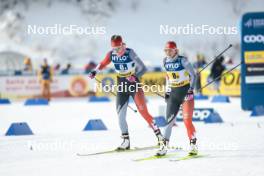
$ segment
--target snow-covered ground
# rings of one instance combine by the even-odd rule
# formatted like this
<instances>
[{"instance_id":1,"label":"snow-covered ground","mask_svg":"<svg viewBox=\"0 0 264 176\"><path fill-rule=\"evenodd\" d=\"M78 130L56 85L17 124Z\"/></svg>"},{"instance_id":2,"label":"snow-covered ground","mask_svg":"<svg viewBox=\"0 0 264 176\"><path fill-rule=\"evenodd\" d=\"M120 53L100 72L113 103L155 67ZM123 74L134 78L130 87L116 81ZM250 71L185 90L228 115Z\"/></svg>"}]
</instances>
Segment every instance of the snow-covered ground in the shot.
<instances>
[{"instance_id":1,"label":"snow-covered ground","mask_svg":"<svg viewBox=\"0 0 264 176\"><path fill-rule=\"evenodd\" d=\"M82 157L75 156L77 152L92 152L108 150L114 148L121 142L115 109L115 100L108 103L88 103L87 99L65 100L52 100L49 106L24 106L22 102L14 102L10 105L0 105L0 176L19 175L35 175L113 175L117 176L154 175L183 175L187 176L192 175L237 175L239 176L252 175L260 176L264 174L263 161L264 163L264 117L254 118L250 118L250 112L245 112L240 109L240 98L231 98L231 103L212 103L209 101L196 101L196 107L211 107L218 111L218 112L225 122L221 124L205 124L202 122L195 123L199 145L200 153L209 156L202 158L176 162L170 162L171 158L148 161L136 162L132 160L154 154L155 150L100 155L96 156ZM143 119L140 115L128 110L128 120L132 146L147 146L156 144L156 139L151 130L147 126ZM31 136L18 136L8 137L4 136L11 122L27 122L35 134ZM185 129L182 122L177 122L178 126L174 128L170 145L188 147L188 141ZM104 122L108 129L107 131L81 132L88 120L94 118L101 118ZM163 99L155 98L151 98L148 102L148 106L151 113L155 116L159 115L159 106L164 105ZM180 151L173 157L176 158L185 155L185 151ZM131 106L135 107L132 103Z\"/></svg>"}]
</instances>

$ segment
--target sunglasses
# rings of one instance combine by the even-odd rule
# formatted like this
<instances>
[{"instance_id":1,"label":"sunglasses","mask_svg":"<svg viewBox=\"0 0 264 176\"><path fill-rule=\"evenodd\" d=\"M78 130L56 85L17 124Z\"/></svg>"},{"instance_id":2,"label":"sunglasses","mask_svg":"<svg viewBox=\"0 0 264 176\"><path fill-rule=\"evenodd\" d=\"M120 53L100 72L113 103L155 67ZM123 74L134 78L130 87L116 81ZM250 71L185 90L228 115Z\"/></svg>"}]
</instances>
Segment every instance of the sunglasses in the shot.
<instances>
[{"instance_id":1,"label":"sunglasses","mask_svg":"<svg viewBox=\"0 0 264 176\"><path fill-rule=\"evenodd\" d=\"M171 52L177 50L175 49L165 48L164 51L167 52Z\"/></svg>"},{"instance_id":2,"label":"sunglasses","mask_svg":"<svg viewBox=\"0 0 264 176\"><path fill-rule=\"evenodd\" d=\"M123 46L120 46L116 47L111 48L116 52L117 52L121 51L122 47Z\"/></svg>"}]
</instances>

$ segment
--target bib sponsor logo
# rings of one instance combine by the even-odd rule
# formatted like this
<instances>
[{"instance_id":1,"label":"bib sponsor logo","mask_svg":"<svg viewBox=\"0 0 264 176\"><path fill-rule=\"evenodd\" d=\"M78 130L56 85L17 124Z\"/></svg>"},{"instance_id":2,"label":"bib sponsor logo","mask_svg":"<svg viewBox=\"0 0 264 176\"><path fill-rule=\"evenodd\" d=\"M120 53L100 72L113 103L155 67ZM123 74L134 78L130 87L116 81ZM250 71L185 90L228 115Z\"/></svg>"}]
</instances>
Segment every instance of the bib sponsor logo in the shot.
<instances>
[{"instance_id":1,"label":"bib sponsor logo","mask_svg":"<svg viewBox=\"0 0 264 176\"><path fill-rule=\"evenodd\" d=\"M166 69L175 69L179 68L180 64L178 63L168 63L170 64L166 64Z\"/></svg>"},{"instance_id":2,"label":"bib sponsor logo","mask_svg":"<svg viewBox=\"0 0 264 176\"><path fill-rule=\"evenodd\" d=\"M123 62L127 60L128 56L124 55L125 56L112 56L112 60L115 62Z\"/></svg>"}]
</instances>

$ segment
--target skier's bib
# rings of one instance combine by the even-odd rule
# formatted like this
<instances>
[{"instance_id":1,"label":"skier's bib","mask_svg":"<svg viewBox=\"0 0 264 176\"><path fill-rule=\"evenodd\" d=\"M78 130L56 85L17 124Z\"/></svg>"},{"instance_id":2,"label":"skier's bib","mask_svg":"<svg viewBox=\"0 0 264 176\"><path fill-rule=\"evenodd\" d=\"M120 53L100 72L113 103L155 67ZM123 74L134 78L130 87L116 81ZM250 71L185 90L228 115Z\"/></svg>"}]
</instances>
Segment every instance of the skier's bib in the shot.
<instances>
[{"instance_id":1,"label":"skier's bib","mask_svg":"<svg viewBox=\"0 0 264 176\"><path fill-rule=\"evenodd\" d=\"M119 76L124 77L130 76L131 75L135 73L135 62L131 59L129 54L130 50L131 49L126 48L125 52L122 56L118 56L112 52L111 55L111 60L114 65L115 69Z\"/></svg>"},{"instance_id":2,"label":"skier's bib","mask_svg":"<svg viewBox=\"0 0 264 176\"><path fill-rule=\"evenodd\" d=\"M190 83L189 73L187 71L183 66L181 60L182 56L177 57L179 58L172 60L167 60L169 59L165 58L164 66L168 76L168 82L170 87L181 87L186 85Z\"/></svg>"}]
</instances>

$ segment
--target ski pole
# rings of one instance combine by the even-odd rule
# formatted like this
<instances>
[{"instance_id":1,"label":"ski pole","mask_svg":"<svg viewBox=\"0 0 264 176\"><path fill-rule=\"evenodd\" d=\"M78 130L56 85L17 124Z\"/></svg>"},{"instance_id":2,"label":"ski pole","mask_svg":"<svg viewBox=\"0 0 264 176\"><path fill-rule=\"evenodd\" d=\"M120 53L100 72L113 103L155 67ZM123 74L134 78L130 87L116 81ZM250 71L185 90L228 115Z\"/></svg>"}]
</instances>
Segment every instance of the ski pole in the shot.
<instances>
[{"instance_id":1,"label":"ski pole","mask_svg":"<svg viewBox=\"0 0 264 176\"><path fill-rule=\"evenodd\" d=\"M225 75L229 73L242 64L242 62L239 63L239 64L234 67L223 74L222 74L213 80L208 83L204 86L199 89L199 91L200 91L214 82L220 78L224 77Z\"/></svg>"},{"instance_id":2,"label":"ski pole","mask_svg":"<svg viewBox=\"0 0 264 176\"><path fill-rule=\"evenodd\" d=\"M133 108L128 104L128 108L130 108L133 112L138 113L136 112L138 111ZM95 79L98 83L102 84L102 82L95 77ZM114 92L110 91L111 94L115 96L117 96Z\"/></svg>"},{"instance_id":3,"label":"ski pole","mask_svg":"<svg viewBox=\"0 0 264 176\"><path fill-rule=\"evenodd\" d=\"M229 46L218 55L204 67L196 74L199 75L204 69L205 71L205 67L206 68L211 64L216 61L219 57L229 49L233 46L232 45L231 43Z\"/></svg>"},{"instance_id":4,"label":"ski pole","mask_svg":"<svg viewBox=\"0 0 264 176\"><path fill-rule=\"evenodd\" d=\"M227 74L229 73L242 64L243 63L240 63L234 67L223 74L219 76L213 80L211 81L201 88L198 90L200 91L204 88L208 86L214 82L218 79L223 77ZM166 97L162 95L157 92L154 92L155 94L163 98L164 98Z\"/></svg>"}]
</instances>

